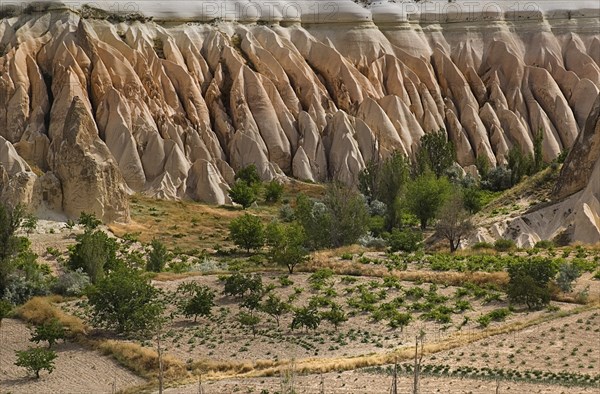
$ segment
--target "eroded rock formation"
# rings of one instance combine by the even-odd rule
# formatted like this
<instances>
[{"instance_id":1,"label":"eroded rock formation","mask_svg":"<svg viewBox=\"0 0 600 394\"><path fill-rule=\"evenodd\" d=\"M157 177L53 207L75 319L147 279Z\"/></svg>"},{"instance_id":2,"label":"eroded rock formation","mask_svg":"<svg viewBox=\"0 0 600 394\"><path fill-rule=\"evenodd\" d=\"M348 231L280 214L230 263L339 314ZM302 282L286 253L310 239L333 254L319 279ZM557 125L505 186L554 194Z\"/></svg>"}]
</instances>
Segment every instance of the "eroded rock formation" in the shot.
<instances>
[{"instance_id":1,"label":"eroded rock formation","mask_svg":"<svg viewBox=\"0 0 600 394\"><path fill-rule=\"evenodd\" d=\"M109 20L60 5L0 20L0 168L2 197L25 201L44 209L61 210L73 217L82 207L72 185L86 185L90 193L100 193L91 205L106 220L127 219L126 193L140 192L163 198L189 198L217 204L228 203L227 191L237 169L255 163L263 180L290 177L314 181L336 179L351 185L367 162L397 151L412 156L423 134L444 127L457 149L459 165L470 166L482 155L493 165L505 163L508 150L515 144L532 153L534 133L544 132L544 157L548 162L574 143L600 90L600 20L597 3L580 0L565 6L558 2L544 2L541 9L518 10L453 3L469 12L427 7L449 4L436 2L424 4L379 2L363 6L344 0L325 10L323 2L297 2L298 12L292 14L288 3L266 4L236 2L236 12L213 15L199 2L139 2L139 12L155 17L155 21ZM74 171L73 156L66 152L75 152L85 163L86 171Z\"/></svg>"}]
</instances>

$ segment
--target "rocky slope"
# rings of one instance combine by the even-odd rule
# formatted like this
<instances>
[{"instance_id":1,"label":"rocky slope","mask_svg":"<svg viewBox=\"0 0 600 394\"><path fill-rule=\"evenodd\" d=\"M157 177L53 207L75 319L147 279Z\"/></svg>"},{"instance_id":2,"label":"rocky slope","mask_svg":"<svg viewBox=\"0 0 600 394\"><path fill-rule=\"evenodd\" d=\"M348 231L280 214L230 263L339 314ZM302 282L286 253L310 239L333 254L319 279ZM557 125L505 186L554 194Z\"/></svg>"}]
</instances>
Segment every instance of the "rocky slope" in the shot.
<instances>
[{"instance_id":1,"label":"rocky slope","mask_svg":"<svg viewBox=\"0 0 600 394\"><path fill-rule=\"evenodd\" d=\"M219 204L230 202L226 192L236 170L254 163L265 180L288 177L314 181L336 179L352 185L366 162L398 150L410 156L424 133L444 128L457 148L459 164L470 167L480 155L494 165L504 163L510 146L517 145L532 153L534 133L544 132L544 158L549 161L574 143L600 91L600 12L596 1L544 2L539 7L520 3L466 3L429 2L420 4L377 2L364 6L345 0L336 2L240 2L139 1L135 10L129 2L111 2L111 11L138 12L155 20L119 15L105 19L108 13L47 3L38 4L21 13L5 11L0 24L0 187L3 199L26 201L41 211L59 211L75 217L83 206L107 220L127 219L126 193L141 192L163 198L189 198Z\"/></svg>"}]
</instances>

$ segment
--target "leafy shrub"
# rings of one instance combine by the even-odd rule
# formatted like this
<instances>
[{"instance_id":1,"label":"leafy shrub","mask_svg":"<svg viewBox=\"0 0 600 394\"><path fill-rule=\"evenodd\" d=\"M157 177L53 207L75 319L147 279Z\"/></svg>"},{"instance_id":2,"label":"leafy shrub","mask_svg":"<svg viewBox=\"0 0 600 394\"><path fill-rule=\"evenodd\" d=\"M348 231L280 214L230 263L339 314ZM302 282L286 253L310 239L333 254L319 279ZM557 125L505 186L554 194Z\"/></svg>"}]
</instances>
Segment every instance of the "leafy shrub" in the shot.
<instances>
[{"instance_id":1,"label":"leafy shrub","mask_svg":"<svg viewBox=\"0 0 600 394\"><path fill-rule=\"evenodd\" d=\"M14 365L26 368L29 371L35 374L36 378L40 378L40 370L47 370L50 374L54 369L54 361L57 356L56 352L48 349L40 348L34 348L30 347L27 351L16 351L17 360Z\"/></svg>"},{"instance_id":2,"label":"leafy shrub","mask_svg":"<svg viewBox=\"0 0 600 394\"><path fill-rule=\"evenodd\" d=\"M224 294L236 297L243 297L247 293L257 293L262 291L263 287L262 278L257 274L254 275L250 274L244 274L237 272L224 278L223 277L224 285Z\"/></svg>"},{"instance_id":3,"label":"leafy shrub","mask_svg":"<svg viewBox=\"0 0 600 394\"><path fill-rule=\"evenodd\" d=\"M516 244L513 240L505 239L497 239L494 244L494 248L498 251L508 251L513 249L516 248Z\"/></svg>"},{"instance_id":4,"label":"leafy shrub","mask_svg":"<svg viewBox=\"0 0 600 394\"><path fill-rule=\"evenodd\" d=\"M571 263L561 263L558 269L558 275L556 281L559 287L563 292L567 293L572 291L573 287L573 282L582 275L579 269L575 264Z\"/></svg>"},{"instance_id":5,"label":"leafy shrub","mask_svg":"<svg viewBox=\"0 0 600 394\"><path fill-rule=\"evenodd\" d=\"M251 249L258 249L262 247L264 243L264 227L260 219L256 216L248 214L245 214L233 220L229 224L230 237L236 245L245 249L249 253Z\"/></svg>"},{"instance_id":6,"label":"leafy shrub","mask_svg":"<svg viewBox=\"0 0 600 394\"><path fill-rule=\"evenodd\" d=\"M553 242L550 240L543 240L536 242L535 247L535 248L544 249L550 249L554 247L555 246Z\"/></svg>"},{"instance_id":7,"label":"leafy shrub","mask_svg":"<svg viewBox=\"0 0 600 394\"><path fill-rule=\"evenodd\" d=\"M182 282L177 288L176 292L178 297L177 302L179 312L186 317L194 317L194 322L196 322L198 316L210 316L212 309L215 305L214 301L215 295L213 290L206 286L200 285L194 282Z\"/></svg>"},{"instance_id":8,"label":"leafy shrub","mask_svg":"<svg viewBox=\"0 0 600 394\"><path fill-rule=\"evenodd\" d=\"M403 251L406 252L414 252L419 250L422 246L423 236L421 232L408 229L402 230L397 229L393 229L387 240L388 245L391 252Z\"/></svg>"},{"instance_id":9,"label":"leafy shrub","mask_svg":"<svg viewBox=\"0 0 600 394\"><path fill-rule=\"evenodd\" d=\"M493 249L494 247L494 245L490 243L486 242L476 242L472 247L472 249L476 250L487 249Z\"/></svg>"},{"instance_id":10,"label":"leafy shrub","mask_svg":"<svg viewBox=\"0 0 600 394\"><path fill-rule=\"evenodd\" d=\"M167 264L171 257L170 253L164 244L157 239L153 239L150 246L148 253L146 267L146 271L157 272L162 272Z\"/></svg>"},{"instance_id":11,"label":"leafy shrub","mask_svg":"<svg viewBox=\"0 0 600 394\"><path fill-rule=\"evenodd\" d=\"M70 251L68 266L73 270L82 269L89 277L93 284L102 278L107 270L115 269L119 262L117 258L118 243L114 239L109 237L103 232L99 230L93 230L94 227L89 227L84 233L76 237L77 243ZM95 222L91 219L85 219L86 226L93 226Z\"/></svg>"},{"instance_id":12,"label":"leafy shrub","mask_svg":"<svg viewBox=\"0 0 600 394\"><path fill-rule=\"evenodd\" d=\"M65 329L59 320L55 318L53 318L36 327L35 332L31 337L30 341L38 343L42 341L47 341L49 350L58 340L64 340L66 335Z\"/></svg>"},{"instance_id":13,"label":"leafy shrub","mask_svg":"<svg viewBox=\"0 0 600 394\"><path fill-rule=\"evenodd\" d=\"M260 183L260 176L256 167L254 164L251 164L239 170L235 175L235 181L239 180L245 182L246 184L251 186Z\"/></svg>"},{"instance_id":14,"label":"leafy shrub","mask_svg":"<svg viewBox=\"0 0 600 394\"><path fill-rule=\"evenodd\" d=\"M56 293L65 296L78 296L82 295L85 289L90 283L89 276L82 271L84 270L80 268L74 271L69 270L61 274L53 285L52 290Z\"/></svg>"},{"instance_id":15,"label":"leafy shrub","mask_svg":"<svg viewBox=\"0 0 600 394\"><path fill-rule=\"evenodd\" d=\"M231 187L228 193L229 196L233 202L241 205L245 210L249 207L257 200L257 196L256 189L244 181L238 179Z\"/></svg>"},{"instance_id":16,"label":"leafy shrub","mask_svg":"<svg viewBox=\"0 0 600 394\"><path fill-rule=\"evenodd\" d=\"M524 303L531 309L542 307L550 302L550 291L548 287L548 282L557 274L557 263L551 259L545 258L528 258L517 260L508 266L509 281L507 294L511 302Z\"/></svg>"},{"instance_id":17,"label":"leafy shrub","mask_svg":"<svg viewBox=\"0 0 600 394\"><path fill-rule=\"evenodd\" d=\"M506 190L512 187L512 171L505 166L501 165L503 166L498 166L489 171L486 178L481 181L481 188L497 192Z\"/></svg>"},{"instance_id":18,"label":"leafy shrub","mask_svg":"<svg viewBox=\"0 0 600 394\"><path fill-rule=\"evenodd\" d=\"M316 330L320 324L321 320L321 316L316 309L308 307L304 307L294 310L294 316L291 323L291 328L292 330L297 328L304 327L307 332L309 329Z\"/></svg>"},{"instance_id":19,"label":"leafy shrub","mask_svg":"<svg viewBox=\"0 0 600 394\"><path fill-rule=\"evenodd\" d=\"M88 288L87 293L90 306L90 314L94 323L101 327L115 329L118 333L137 334L145 335L151 333L158 325L165 307L160 291L150 284L149 279L143 276L137 271L122 267L112 272L98 281L95 285Z\"/></svg>"},{"instance_id":20,"label":"leafy shrub","mask_svg":"<svg viewBox=\"0 0 600 394\"><path fill-rule=\"evenodd\" d=\"M278 202L281 198L283 194L284 190L284 186L279 181L273 180L266 184L264 192L265 201L269 203L273 203Z\"/></svg>"},{"instance_id":21,"label":"leafy shrub","mask_svg":"<svg viewBox=\"0 0 600 394\"><path fill-rule=\"evenodd\" d=\"M279 211L279 219L284 222L291 222L295 220L295 215L294 210L289 204L286 204L282 205Z\"/></svg>"}]
</instances>

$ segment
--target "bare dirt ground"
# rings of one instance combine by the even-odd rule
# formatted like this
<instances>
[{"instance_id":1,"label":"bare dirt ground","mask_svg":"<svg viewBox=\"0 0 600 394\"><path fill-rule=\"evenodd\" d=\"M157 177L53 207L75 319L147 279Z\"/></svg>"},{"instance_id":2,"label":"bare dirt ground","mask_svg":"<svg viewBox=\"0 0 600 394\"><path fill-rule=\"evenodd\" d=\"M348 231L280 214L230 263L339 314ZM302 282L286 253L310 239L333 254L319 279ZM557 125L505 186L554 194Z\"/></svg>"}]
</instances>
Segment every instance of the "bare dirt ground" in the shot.
<instances>
[{"instance_id":1,"label":"bare dirt ground","mask_svg":"<svg viewBox=\"0 0 600 394\"><path fill-rule=\"evenodd\" d=\"M262 313L255 337L249 329L242 328L237 321L240 300L222 295L223 285L215 274L167 282L157 282L156 287L173 292L181 282L193 281L210 287L218 294L212 318L199 318L195 325L191 319L177 317L166 335L165 345L168 352L182 360L210 359L214 360L240 362L244 361L302 359L314 357L345 357L388 352L395 348L412 343L417 332L424 330L429 342L442 341L455 333L477 333L481 331L476 318L495 309L508 307L503 294L500 299L487 302L483 297L465 296L460 298L471 303L472 309L453 314L451 322L443 323L421 319L422 312L410 310L411 305L425 302L425 298L412 299L404 294L404 290L420 288L426 293L432 288L430 284L417 285L412 282L399 282L403 290L385 288L381 278L351 277L355 282L347 283L348 277L335 276L330 280L331 286L337 295L330 298L343 307L350 318L337 329L324 320L316 331L290 330L291 312L281 318L279 328L273 319ZM371 294L382 294L383 298L375 303L375 307L399 297L405 298L405 304L399 311L412 314L413 320L403 330L390 328L385 320L374 322L372 314L359 311L348 305L348 300L357 297L359 286L364 286ZM285 301L292 295L294 307L306 306L312 297L323 297L323 290L317 291L311 289L307 273L290 275L293 285L282 287L276 274L263 274L263 282L267 287L270 283L276 288L272 291ZM549 312L543 311L522 311L510 314L503 323L491 323L490 327L543 317ZM448 298L441 304L451 308L455 307L458 286L437 286L436 294ZM563 312L572 309L577 305L564 303L555 303ZM326 306L320 309L326 311Z\"/></svg>"},{"instance_id":2,"label":"bare dirt ground","mask_svg":"<svg viewBox=\"0 0 600 394\"><path fill-rule=\"evenodd\" d=\"M392 377L388 375L369 373L358 370L338 373L328 373L321 375L295 376L294 381L294 391L299 394L386 394L390 392ZM460 379L429 377L422 377L420 387L422 394L440 393L445 394L491 394L496 393L497 382L493 381L469 379ZM282 382L286 381L280 377L264 378L234 379L224 381L206 382L202 383L203 394L230 394L234 393L243 394L249 393L258 394L262 392L271 394L281 392ZM577 387L573 388L559 386L506 381L500 381L498 387L498 393L529 394L598 394L598 389ZM199 392L199 383L193 383L183 386L166 389L165 394L195 394ZM398 377L397 387L398 393L407 394L412 392L413 378L405 375Z\"/></svg>"},{"instance_id":3,"label":"bare dirt ground","mask_svg":"<svg viewBox=\"0 0 600 394\"><path fill-rule=\"evenodd\" d=\"M4 319L0 328L0 393L25 393L29 394L48 393L77 394L90 393L109 393L145 383L145 380L125 369L109 358L75 343L60 343L54 346L58 356L55 360L55 370L50 374L42 370L40 379L36 379L23 368L13 365L16 360L15 351L25 350L32 344L29 342L30 332L25 323L12 319Z\"/></svg>"},{"instance_id":4,"label":"bare dirt ground","mask_svg":"<svg viewBox=\"0 0 600 394\"><path fill-rule=\"evenodd\" d=\"M484 364L491 368L532 369L557 372L564 371L575 372L583 374L600 374L600 311L596 310L582 313L541 324L508 334L499 335L475 342L461 348L443 352L428 357L427 363L449 364L453 366L464 365L470 365L475 366Z\"/></svg>"}]
</instances>

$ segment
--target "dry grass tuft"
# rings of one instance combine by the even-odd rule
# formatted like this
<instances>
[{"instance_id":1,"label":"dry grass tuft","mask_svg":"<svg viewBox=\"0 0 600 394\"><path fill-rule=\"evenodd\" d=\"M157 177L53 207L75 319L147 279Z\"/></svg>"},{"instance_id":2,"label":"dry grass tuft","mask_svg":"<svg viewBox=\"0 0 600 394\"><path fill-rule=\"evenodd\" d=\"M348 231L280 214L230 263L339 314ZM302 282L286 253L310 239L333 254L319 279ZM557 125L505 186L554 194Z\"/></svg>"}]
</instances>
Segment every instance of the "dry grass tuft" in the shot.
<instances>
[{"instance_id":1,"label":"dry grass tuft","mask_svg":"<svg viewBox=\"0 0 600 394\"><path fill-rule=\"evenodd\" d=\"M143 377L150 378L158 376L159 369L158 356L157 352L153 349L145 347L135 343L111 340L106 340L99 342L89 342L89 344L100 350L103 354L111 356L122 365ZM180 379L187 376L187 372L185 364L180 360L165 353L163 357L163 366L164 376L168 379Z\"/></svg>"},{"instance_id":2,"label":"dry grass tuft","mask_svg":"<svg viewBox=\"0 0 600 394\"><path fill-rule=\"evenodd\" d=\"M63 301L63 298L59 296L51 296L47 297L34 297L18 309L17 313L21 318L30 323L38 325L42 324L47 321L54 318L58 319L64 327L74 335L84 335L87 330L84 322L79 318L65 313L53 304Z\"/></svg>"}]
</instances>

